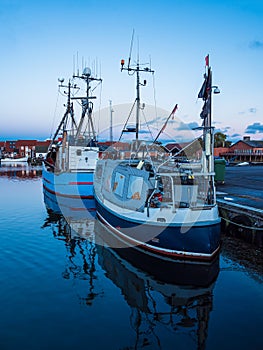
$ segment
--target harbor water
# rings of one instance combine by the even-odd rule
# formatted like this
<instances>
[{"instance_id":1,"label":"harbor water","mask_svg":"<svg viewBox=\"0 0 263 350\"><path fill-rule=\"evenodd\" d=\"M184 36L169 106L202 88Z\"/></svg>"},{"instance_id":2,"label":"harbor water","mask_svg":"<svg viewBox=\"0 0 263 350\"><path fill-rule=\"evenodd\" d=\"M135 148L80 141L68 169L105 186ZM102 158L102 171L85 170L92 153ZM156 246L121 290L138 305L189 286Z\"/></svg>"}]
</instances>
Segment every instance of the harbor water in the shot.
<instances>
[{"instance_id":1,"label":"harbor water","mask_svg":"<svg viewBox=\"0 0 263 350\"><path fill-rule=\"evenodd\" d=\"M51 211L44 202L41 174L41 168L19 164L10 166L4 165L0 166L1 209L0 232L1 241L0 260L0 299L1 307L0 330L0 350L28 349L108 349L119 350L144 349L263 349L262 331L263 321L263 273L262 252L260 248L234 238L227 237L226 232L222 236L222 247L219 258L210 266L187 266L179 262L169 266L155 265L141 257L137 261L129 251L112 249L100 241L109 235L107 231L96 219L80 219L70 223L60 215Z\"/></svg>"}]
</instances>

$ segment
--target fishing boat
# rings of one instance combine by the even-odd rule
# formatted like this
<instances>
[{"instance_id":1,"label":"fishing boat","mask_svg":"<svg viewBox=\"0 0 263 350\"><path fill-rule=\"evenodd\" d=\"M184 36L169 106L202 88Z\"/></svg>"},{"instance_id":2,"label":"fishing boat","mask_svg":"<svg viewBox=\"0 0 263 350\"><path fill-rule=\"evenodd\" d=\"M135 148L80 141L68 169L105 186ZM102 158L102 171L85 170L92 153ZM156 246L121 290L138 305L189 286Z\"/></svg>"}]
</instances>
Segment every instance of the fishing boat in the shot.
<instances>
[{"instance_id":1,"label":"fishing boat","mask_svg":"<svg viewBox=\"0 0 263 350\"><path fill-rule=\"evenodd\" d=\"M66 88L67 90L63 92L67 97L66 110L54 135L46 156L43 162L43 187L45 191L55 195L59 198L67 198L83 200L90 200L85 202L88 209L95 207L93 192L93 176L99 151L93 120L93 104L92 100L96 98L92 93L102 80L97 78L93 77L90 68L84 68L83 73L75 75L69 81L67 85L63 85L64 79L59 79L59 88L64 90ZM74 110L76 102L81 106L81 115L78 122L76 119ZM81 89L76 83L77 79L85 84L85 94L80 95ZM93 82L98 84L91 90Z\"/></svg>"},{"instance_id":2,"label":"fishing boat","mask_svg":"<svg viewBox=\"0 0 263 350\"><path fill-rule=\"evenodd\" d=\"M205 67L205 78L198 96L204 103L202 111L200 115L202 119L201 136L184 148L171 156L157 140L163 128L152 142L146 142L139 137L140 113L141 108L140 93L140 86L145 84L140 83L140 72L153 72L148 68L142 68L137 60L136 67L126 66L122 59L121 70L127 70L130 75L136 75L136 124L134 129L128 131L135 132L135 139L130 144L130 148L121 154L118 148L107 149L97 163L94 181L95 197L98 217L125 246L127 242L146 254L157 256L161 259L173 259L196 260L209 262L215 258L220 249L220 219L216 202L214 179L213 142L213 128L211 124L211 99L213 88L215 93L219 92L217 87L212 86L212 70L208 63ZM175 113L177 105L165 122ZM188 157L182 161L182 153ZM125 123L125 133L127 128Z\"/></svg>"}]
</instances>

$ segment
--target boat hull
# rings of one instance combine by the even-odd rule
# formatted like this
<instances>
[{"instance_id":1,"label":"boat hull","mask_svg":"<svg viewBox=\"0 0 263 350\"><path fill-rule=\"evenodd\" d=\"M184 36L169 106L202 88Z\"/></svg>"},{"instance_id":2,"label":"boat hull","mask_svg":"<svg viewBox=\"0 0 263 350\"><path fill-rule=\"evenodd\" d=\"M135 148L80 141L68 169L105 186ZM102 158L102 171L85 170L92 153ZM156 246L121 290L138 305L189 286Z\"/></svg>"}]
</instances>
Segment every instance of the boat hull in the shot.
<instances>
[{"instance_id":1,"label":"boat hull","mask_svg":"<svg viewBox=\"0 0 263 350\"><path fill-rule=\"evenodd\" d=\"M97 248L105 246L109 249L117 253L120 257L134 266L144 271L155 278L162 283L169 283L181 285L189 285L201 287L209 286L210 284L214 282L218 275L219 271L219 254L210 262L198 262L186 260L166 260L157 258L153 255L146 254L137 247L131 247L128 243L123 250L123 248L116 248L118 241L109 228L98 220L95 223L95 228Z\"/></svg>"},{"instance_id":2,"label":"boat hull","mask_svg":"<svg viewBox=\"0 0 263 350\"><path fill-rule=\"evenodd\" d=\"M95 210L95 204L93 186L93 171L81 172L62 172L57 174L51 171L43 164L43 170L42 174L43 186L44 191L50 195L55 196L58 203L63 205L64 201L69 207L82 207L82 209Z\"/></svg>"},{"instance_id":3,"label":"boat hull","mask_svg":"<svg viewBox=\"0 0 263 350\"><path fill-rule=\"evenodd\" d=\"M121 240L125 246L126 243L135 246L143 252L165 258L174 259L187 259L203 261L212 261L220 250L220 218L213 223L198 223L186 226L172 223L158 223L154 224L146 221L138 222L134 222L123 217L117 213L110 210L95 196L96 201L97 213L98 218L111 230L113 234Z\"/></svg>"}]
</instances>

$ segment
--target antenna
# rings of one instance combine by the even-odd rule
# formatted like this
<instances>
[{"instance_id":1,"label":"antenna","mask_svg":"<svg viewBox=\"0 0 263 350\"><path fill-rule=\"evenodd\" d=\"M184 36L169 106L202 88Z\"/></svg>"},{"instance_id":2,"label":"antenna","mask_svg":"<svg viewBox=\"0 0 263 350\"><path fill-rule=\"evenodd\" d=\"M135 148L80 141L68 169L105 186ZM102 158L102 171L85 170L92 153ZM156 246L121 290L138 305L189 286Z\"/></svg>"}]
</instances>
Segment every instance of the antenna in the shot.
<instances>
[{"instance_id":1,"label":"antenna","mask_svg":"<svg viewBox=\"0 0 263 350\"><path fill-rule=\"evenodd\" d=\"M73 55L73 76L75 76L75 55Z\"/></svg>"},{"instance_id":2,"label":"antenna","mask_svg":"<svg viewBox=\"0 0 263 350\"><path fill-rule=\"evenodd\" d=\"M78 50L77 52L77 74L79 77L79 71L78 58Z\"/></svg>"},{"instance_id":3,"label":"antenna","mask_svg":"<svg viewBox=\"0 0 263 350\"><path fill-rule=\"evenodd\" d=\"M139 36L137 36L137 61L139 64Z\"/></svg>"},{"instance_id":4,"label":"antenna","mask_svg":"<svg viewBox=\"0 0 263 350\"><path fill-rule=\"evenodd\" d=\"M128 64L128 70L130 68L130 64L132 51L133 44L134 34L134 29L133 29L131 42L129 55Z\"/></svg>"},{"instance_id":5,"label":"antenna","mask_svg":"<svg viewBox=\"0 0 263 350\"><path fill-rule=\"evenodd\" d=\"M135 68L131 68L130 65L131 55L133 43L134 33L134 29L133 31L130 49L130 53L127 67L125 67L125 60L121 58L121 71L125 70L128 71L128 75L132 75L136 73L136 99L134 104L132 108L132 110L134 106L136 103L136 127L134 131L136 132L136 140L138 140L139 132L139 111L141 107L140 104L140 86L144 86L146 85L146 81L145 79L143 83L140 83L140 75L139 77L140 72L154 73L154 71L147 67L143 68L141 66L139 60L139 45L138 48L138 54L137 63ZM138 41L138 46L139 44L139 39ZM129 115L128 120L130 116L131 115Z\"/></svg>"}]
</instances>

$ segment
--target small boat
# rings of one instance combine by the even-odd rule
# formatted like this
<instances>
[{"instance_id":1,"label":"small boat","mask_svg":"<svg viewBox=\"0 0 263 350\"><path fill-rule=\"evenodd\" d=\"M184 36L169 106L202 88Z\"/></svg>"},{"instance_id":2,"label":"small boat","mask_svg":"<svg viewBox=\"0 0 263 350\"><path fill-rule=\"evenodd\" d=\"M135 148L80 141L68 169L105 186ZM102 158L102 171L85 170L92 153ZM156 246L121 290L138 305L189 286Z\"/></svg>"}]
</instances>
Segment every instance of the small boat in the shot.
<instances>
[{"instance_id":1,"label":"small boat","mask_svg":"<svg viewBox=\"0 0 263 350\"><path fill-rule=\"evenodd\" d=\"M28 158L26 157L22 157L18 158L3 158L1 159L1 163L13 163L28 162Z\"/></svg>"},{"instance_id":2,"label":"small boat","mask_svg":"<svg viewBox=\"0 0 263 350\"><path fill-rule=\"evenodd\" d=\"M60 79L59 87L63 90L67 88L66 94L67 98L66 110L54 135L46 156L43 162L43 186L44 190L60 198L66 198L87 200L87 209L95 207L93 192L93 176L98 157L99 151L93 120L93 104L92 100L97 97L91 94L102 80L92 76L90 68L84 68L82 75L74 75L67 85L63 85L64 79ZM81 107L81 115L78 122L75 118L74 106L77 102ZM76 84L76 80L84 82L85 88L85 92L84 97L78 95L81 91L80 87ZM96 83L95 88L91 90L92 83Z\"/></svg>"},{"instance_id":3,"label":"small boat","mask_svg":"<svg viewBox=\"0 0 263 350\"><path fill-rule=\"evenodd\" d=\"M220 220L216 200L214 180L213 131L211 124L211 96L213 88L211 67L206 65L205 79L198 95L205 102L200 116L203 120L201 142L198 137L193 142L173 156L167 153L157 139L163 128L153 142L147 142L139 138L140 96L140 72L150 72L150 68L141 68L139 61L134 69L129 64L126 69L122 60L121 69L128 71L129 75L135 74L137 83L136 88L137 92L135 101L136 115L135 140L131 142L130 149L124 152L125 156L118 157L118 149L107 149L97 163L94 179L94 189L98 218L111 229L112 234L119 238L125 246L127 242L146 254L154 255L162 259L179 259L205 261L209 262L215 258L220 249ZM183 151L188 157L188 162L179 162ZM177 104L166 120L166 124L177 108ZM214 92L219 93L218 87Z\"/></svg>"},{"instance_id":4,"label":"small boat","mask_svg":"<svg viewBox=\"0 0 263 350\"><path fill-rule=\"evenodd\" d=\"M241 163L237 163L236 166L248 166L249 164L249 162L239 162Z\"/></svg>"}]
</instances>

